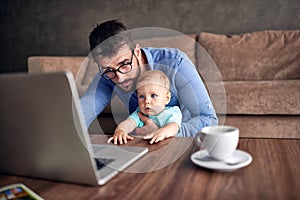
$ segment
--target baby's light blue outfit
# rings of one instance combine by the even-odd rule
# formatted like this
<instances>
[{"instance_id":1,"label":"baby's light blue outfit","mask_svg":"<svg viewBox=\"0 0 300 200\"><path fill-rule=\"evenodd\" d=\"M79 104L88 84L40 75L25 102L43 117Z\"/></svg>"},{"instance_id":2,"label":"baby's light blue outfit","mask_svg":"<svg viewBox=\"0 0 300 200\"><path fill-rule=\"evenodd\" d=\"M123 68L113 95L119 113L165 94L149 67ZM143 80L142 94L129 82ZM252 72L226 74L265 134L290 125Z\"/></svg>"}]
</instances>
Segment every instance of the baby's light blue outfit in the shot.
<instances>
[{"instance_id":1,"label":"baby's light blue outfit","mask_svg":"<svg viewBox=\"0 0 300 200\"><path fill-rule=\"evenodd\" d=\"M180 129L182 120L182 114L178 106L174 106L172 107L166 107L164 111L155 116L148 116L152 121L161 128L162 127L163 127L167 124L175 122L179 127ZM144 122L139 118L138 113L140 111L139 107L128 117L131 118L136 122L138 128L142 127L144 126Z\"/></svg>"}]
</instances>

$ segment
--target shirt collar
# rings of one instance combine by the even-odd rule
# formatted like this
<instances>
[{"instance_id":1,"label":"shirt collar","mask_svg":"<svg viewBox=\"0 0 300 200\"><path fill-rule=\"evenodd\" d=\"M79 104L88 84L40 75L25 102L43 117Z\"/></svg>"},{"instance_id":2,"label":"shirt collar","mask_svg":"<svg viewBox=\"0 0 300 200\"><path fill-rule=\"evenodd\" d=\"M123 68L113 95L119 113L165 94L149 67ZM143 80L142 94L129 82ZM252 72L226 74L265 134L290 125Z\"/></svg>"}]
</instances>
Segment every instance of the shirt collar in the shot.
<instances>
[{"instance_id":1,"label":"shirt collar","mask_svg":"<svg viewBox=\"0 0 300 200\"><path fill-rule=\"evenodd\" d=\"M146 47L142 48L141 48L144 53L145 53L147 60L149 66L152 71L154 69L153 64L154 64L153 59L153 57L151 53L150 54L150 49Z\"/></svg>"}]
</instances>

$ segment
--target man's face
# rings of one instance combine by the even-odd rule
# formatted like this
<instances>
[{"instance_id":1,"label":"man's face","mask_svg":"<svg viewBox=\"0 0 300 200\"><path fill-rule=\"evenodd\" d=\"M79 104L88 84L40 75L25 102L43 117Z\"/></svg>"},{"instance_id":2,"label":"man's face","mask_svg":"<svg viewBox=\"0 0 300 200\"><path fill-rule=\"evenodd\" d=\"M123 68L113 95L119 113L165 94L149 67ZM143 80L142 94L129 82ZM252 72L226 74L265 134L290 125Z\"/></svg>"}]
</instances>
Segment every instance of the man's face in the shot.
<instances>
[{"instance_id":1,"label":"man's face","mask_svg":"<svg viewBox=\"0 0 300 200\"><path fill-rule=\"evenodd\" d=\"M95 59L98 65L102 70L102 72L113 71L109 73L113 75L110 79L120 88L125 92L130 92L134 90L136 86L136 82L140 74L140 70L141 70L136 56L134 53L135 51L130 50L129 46L124 46L119 49L119 50L117 54L109 57L99 56ZM121 73L123 68L128 68L132 70L127 73ZM115 78L114 76L113 72L114 74L115 72ZM114 70L118 70L119 71L114 71Z\"/></svg>"}]
</instances>

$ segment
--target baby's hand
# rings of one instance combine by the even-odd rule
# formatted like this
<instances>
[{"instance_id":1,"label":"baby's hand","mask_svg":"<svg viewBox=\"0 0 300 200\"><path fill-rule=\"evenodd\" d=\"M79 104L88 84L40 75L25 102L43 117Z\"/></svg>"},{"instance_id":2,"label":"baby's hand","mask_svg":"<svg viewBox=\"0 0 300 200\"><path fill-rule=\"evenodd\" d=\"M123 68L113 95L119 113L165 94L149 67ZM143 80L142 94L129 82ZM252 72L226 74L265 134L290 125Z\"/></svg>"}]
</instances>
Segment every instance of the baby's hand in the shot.
<instances>
[{"instance_id":1,"label":"baby's hand","mask_svg":"<svg viewBox=\"0 0 300 200\"><path fill-rule=\"evenodd\" d=\"M123 140L125 145L126 144L128 139L131 140L135 138L131 136L127 134L127 133L120 129L117 130L116 130L113 136L108 139L107 143L110 143L113 139L114 143L113 141L114 144L118 144L118 140L119 142L119 144L123 144Z\"/></svg>"},{"instance_id":2,"label":"baby's hand","mask_svg":"<svg viewBox=\"0 0 300 200\"><path fill-rule=\"evenodd\" d=\"M147 140L151 139L150 141L150 145L151 144L155 143L153 142L158 143L160 141L164 140L166 137L165 131L161 128L162 129L159 129L143 137L143 139L147 139Z\"/></svg>"},{"instance_id":3,"label":"baby's hand","mask_svg":"<svg viewBox=\"0 0 300 200\"><path fill-rule=\"evenodd\" d=\"M179 129L179 126L175 123L170 123L161 128L152 132L152 133L148 134L142 138L145 139L151 139L150 142L150 144L156 143L170 137L174 137L177 133Z\"/></svg>"}]
</instances>

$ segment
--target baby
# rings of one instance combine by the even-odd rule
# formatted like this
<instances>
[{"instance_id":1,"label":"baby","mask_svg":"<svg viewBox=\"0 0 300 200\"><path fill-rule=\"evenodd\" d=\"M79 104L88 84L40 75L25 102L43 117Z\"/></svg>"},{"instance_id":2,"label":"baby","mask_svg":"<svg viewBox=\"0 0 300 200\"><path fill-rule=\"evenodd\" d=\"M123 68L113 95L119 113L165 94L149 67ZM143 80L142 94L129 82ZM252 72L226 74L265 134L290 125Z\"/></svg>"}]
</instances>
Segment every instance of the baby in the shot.
<instances>
[{"instance_id":1,"label":"baby","mask_svg":"<svg viewBox=\"0 0 300 200\"><path fill-rule=\"evenodd\" d=\"M181 126L182 115L180 110L178 106L170 107L165 107L169 102L171 98L169 78L161 71L155 70L151 70L143 73L138 80L136 85L138 97L138 102L139 106L136 111L132 113L129 117L118 125L115 131L113 136L109 138L107 142L109 143L112 141L116 144L120 144L127 143L127 139L131 140L135 138L129 135L135 128L139 128L144 125L143 121L139 118L138 113L139 112L153 120L159 128L151 133L143 137L145 139L150 139L150 144L156 143L165 139L171 137L175 136L179 131Z\"/></svg>"}]
</instances>

